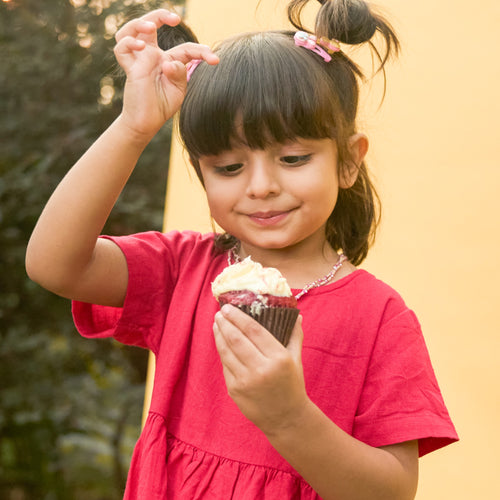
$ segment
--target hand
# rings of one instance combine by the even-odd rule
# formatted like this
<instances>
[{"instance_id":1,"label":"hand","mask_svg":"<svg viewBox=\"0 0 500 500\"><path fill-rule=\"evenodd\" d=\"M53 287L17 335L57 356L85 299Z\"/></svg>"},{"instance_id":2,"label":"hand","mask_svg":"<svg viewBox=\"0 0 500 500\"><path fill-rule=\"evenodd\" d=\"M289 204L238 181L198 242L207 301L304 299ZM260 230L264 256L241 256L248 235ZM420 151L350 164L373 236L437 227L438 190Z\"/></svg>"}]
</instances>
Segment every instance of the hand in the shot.
<instances>
[{"instance_id":1,"label":"hand","mask_svg":"<svg viewBox=\"0 0 500 500\"><path fill-rule=\"evenodd\" d=\"M119 119L139 136L152 137L168 119L172 117L181 105L187 86L185 65L193 59L202 59L211 64L216 64L220 61L208 46L192 43L183 44L166 51L160 49L157 42L157 29L163 25L176 26L180 21L179 15L160 8L127 23L116 33L115 57L128 76L125 86L123 111Z\"/></svg>"},{"instance_id":2,"label":"hand","mask_svg":"<svg viewBox=\"0 0 500 500\"><path fill-rule=\"evenodd\" d=\"M304 381L301 354L303 335L300 315L296 323L289 342L286 348L265 329L252 318L235 307L226 304L216 315L213 329L217 348L223 365L223 372L229 394L244 415L261 429L268 436L274 434L298 417L308 401Z\"/></svg>"}]
</instances>

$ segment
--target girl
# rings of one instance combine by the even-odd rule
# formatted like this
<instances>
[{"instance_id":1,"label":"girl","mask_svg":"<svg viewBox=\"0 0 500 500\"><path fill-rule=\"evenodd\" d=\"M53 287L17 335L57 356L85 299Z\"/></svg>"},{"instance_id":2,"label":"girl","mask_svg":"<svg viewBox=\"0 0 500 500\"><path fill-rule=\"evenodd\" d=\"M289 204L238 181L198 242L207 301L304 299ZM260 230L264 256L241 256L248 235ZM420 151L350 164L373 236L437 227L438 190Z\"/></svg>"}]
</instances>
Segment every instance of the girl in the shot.
<instances>
[{"instance_id":1,"label":"girl","mask_svg":"<svg viewBox=\"0 0 500 500\"><path fill-rule=\"evenodd\" d=\"M370 44L375 33L382 34L386 49L380 54L381 68L399 46L392 28L360 0L327 0L319 7L314 36L304 31L299 14L308 0L295 0L289 3L289 18L299 32L278 31L240 35L223 42L216 51L193 42L171 47L158 46L160 32L181 22L175 14L160 9L128 23L118 32L115 53L127 76L122 113L67 174L50 199L34 231L27 250L27 269L30 277L53 292L72 299L76 326L85 337L107 337L152 350L158 358L150 413L133 457L125 495L126 499L413 499L417 483L417 457L458 439L437 386L417 320L396 292L356 266L365 258L376 220L376 197L363 161L369 141L355 126L360 70L342 51L339 43ZM211 213L225 233L218 235L189 232L147 233L121 237L97 237L141 152L162 125L180 109L180 131L192 163L206 191ZM211 282L226 266L249 255L262 264L280 269L299 298L301 314L286 348L261 326L236 308L224 306L220 312L211 294ZM336 274L331 269L347 257Z\"/></svg>"}]
</instances>

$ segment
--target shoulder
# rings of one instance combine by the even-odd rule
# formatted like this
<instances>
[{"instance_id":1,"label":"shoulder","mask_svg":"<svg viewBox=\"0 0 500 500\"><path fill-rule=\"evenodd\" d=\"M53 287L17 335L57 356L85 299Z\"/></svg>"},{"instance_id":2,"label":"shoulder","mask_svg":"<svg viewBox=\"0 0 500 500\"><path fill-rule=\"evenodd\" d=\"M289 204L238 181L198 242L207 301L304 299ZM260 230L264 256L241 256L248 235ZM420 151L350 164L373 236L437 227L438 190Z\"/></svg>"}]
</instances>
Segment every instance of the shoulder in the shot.
<instances>
[{"instance_id":1,"label":"shoulder","mask_svg":"<svg viewBox=\"0 0 500 500\"><path fill-rule=\"evenodd\" d=\"M142 283L147 276L148 281L161 280L175 283L183 271L187 271L191 273L202 273L209 267L215 256L214 245L214 233L203 234L193 231L171 231L165 232L149 231L123 236L103 236L118 246L125 256L130 279L135 276L142 277L138 282Z\"/></svg>"},{"instance_id":2,"label":"shoulder","mask_svg":"<svg viewBox=\"0 0 500 500\"><path fill-rule=\"evenodd\" d=\"M194 231L181 231L174 230L166 232L152 231L141 232L123 236L103 236L113 241L119 245L142 245L144 244L154 246L173 247L194 247L198 245L207 245L213 248L214 238L214 234L210 233L205 234Z\"/></svg>"},{"instance_id":3,"label":"shoulder","mask_svg":"<svg viewBox=\"0 0 500 500\"><path fill-rule=\"evenodd\" d=\"M355 287L365 289L369 291L376 291L383 294L385 296L395 296L400 297L399 293L390 285L367 270L360 268L354 268L354 271L346 277L351 277L352 283Z\"/></svg>"},{"instance_id":4,"label":"shoulder","mask_svg":"<svg viewBox=\"0 0 500 500\"><path fill-rule=\"evenodd\" d=\"M365 270L360 270L360 279L357 281L358 291L357 295L362 297L360 302L366 313L373 316L373 320L378 321L378 328L380 332L385 329L392 330L408 329L421 336L421 326L415 313L409 306L399 292L390 285Z\"/></svg>"},{"instance_id":5,"label":"shoulder","mask_svg":"<svg viewBox=\"0 0 500 500\"><path fill-rule=\"evenodd\" d=\"M299 306L304 317L304 324L312 322L330 336L333 329L343 332L338 334L349 338L361 336L359 340L367 343L374 342L378 334L382 329L391 324L402 323L418 330L419 325L415 315L407 305L399 293L393 288L364 269L357 269L331 284L312 290L305 296L300 299Z\"/></svg>"},{"instance_id":6,"label":"shoulder","mask_svg":"<svg viewBox=\"0 0 500 500\"><path fill-rule=\"evenodd\" d=\"M392 287L369 272L363 269L353 268L351 272L342 276L334 282L328 285L311 290L308 295L317 299L321 298L325 300L339 301L345 304L351 303L356 304L358 308L382 309L389 305L402 308L406 308L406 304L400 294Z\"/></svg>"},{"instance_id":7,"label":"shoulder","mask_svg":"<svg viewBox=\"0 0 500 500\"><path fill-rule=\"evenodd\" d=\"M123 236L105 236L103 237L110 240L120 247L127 258L142 257L152 257L160 255L175 257L185 257L193 252L209 255L213 253L214 245L214 235L210 233L204 234L193 231L169 231L164 233L156 231L149 231Z\"/></svg>"}]
</instances>

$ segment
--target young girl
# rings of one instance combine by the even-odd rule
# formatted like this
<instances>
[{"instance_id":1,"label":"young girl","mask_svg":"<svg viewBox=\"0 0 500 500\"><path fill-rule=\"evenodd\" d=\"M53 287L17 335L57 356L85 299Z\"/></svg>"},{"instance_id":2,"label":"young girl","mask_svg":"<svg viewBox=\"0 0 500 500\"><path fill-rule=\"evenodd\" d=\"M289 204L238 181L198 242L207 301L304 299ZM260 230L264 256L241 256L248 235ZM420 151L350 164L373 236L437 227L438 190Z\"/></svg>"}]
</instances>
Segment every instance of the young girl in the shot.
<instances>
[{"instance_id":1,"label":"young girl","mask_svg":"<svg viewBox=\"0 0 500 500\"><path fill-rule=\"evenodd\" d=\"M109 337L154 351L157 364L150 414L134 453L125 494L126 499L411 499L416 491L418 457L458 439L439 392L417 319L397 293L367 272L356 268L366 255L376 222L376 197L363 160L368 146L367 138L355 129L360 71L338 44L371 44L375 33L381 34L386 48L380 55L381 67L399 46L392 28L360 0L323 0L319 6L314 36L303 29L299 14L308 0L295 0L289 3L289 18L298 30L244 34L225 41L215 51L193 42L169 48L157 44L172 37L156 35L181 22L175 14L160 9L128 23L118 32L115 53L127 76L122 113L67 174L50 199L34 231L27 250L27 270L32 279L56 293L72 299L76 325L84 337ZM180 109L179 129L191 161L205 189L212 216L225 233L221 235L175 232L99 238L103 225L144 148L162 125ZM286 349L250 317L230 305L219 309L211 293L211 283L225 267L249 255L263 265L279 268L296 294L301 313ZM336 274L332 268L347 257Z\"/></svg>"}]
</instances>

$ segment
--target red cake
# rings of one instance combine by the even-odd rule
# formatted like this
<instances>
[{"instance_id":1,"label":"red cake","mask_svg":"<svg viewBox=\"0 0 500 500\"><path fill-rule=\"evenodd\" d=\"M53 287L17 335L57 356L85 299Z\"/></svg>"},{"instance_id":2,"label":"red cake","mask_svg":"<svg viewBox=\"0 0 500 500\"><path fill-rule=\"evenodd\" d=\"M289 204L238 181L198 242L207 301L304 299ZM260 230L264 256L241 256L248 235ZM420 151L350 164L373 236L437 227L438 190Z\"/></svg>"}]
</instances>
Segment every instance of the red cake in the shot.
<instances>
[{"instance_id":1,"label":"red cake","mask_svg":"<svg viewBox=\"0 0 500 500\"><path fill-rule=\"evenodd\" d=\"M297 302L290 289L285 279L276 268L266 268L248 258L228 267L212 282L212 290L221 307L225 304L232 304L251 316L275 336L282 344L286 346L298 315Z\"/></svg>"}]
</instances>

